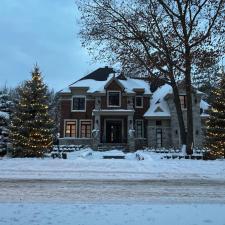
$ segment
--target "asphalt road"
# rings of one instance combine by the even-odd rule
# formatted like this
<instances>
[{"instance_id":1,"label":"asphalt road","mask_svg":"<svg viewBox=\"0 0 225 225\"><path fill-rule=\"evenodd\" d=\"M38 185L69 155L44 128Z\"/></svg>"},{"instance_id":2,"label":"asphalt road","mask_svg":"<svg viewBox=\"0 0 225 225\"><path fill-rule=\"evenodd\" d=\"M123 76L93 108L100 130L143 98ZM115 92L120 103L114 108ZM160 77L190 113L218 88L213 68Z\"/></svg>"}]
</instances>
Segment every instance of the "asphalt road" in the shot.
<instances>
[{"instance_id":1,"label":"asphalt road","mask_svg":"<svg viewBox=\"0 0 225 225\"><path fill-rule=\"evenodd\" d=\"M195 179L175 180L148 180L138 181L116 180L49 180L27 179L0 179L0 202L3 203L27 202L70 203L132 203L182 203L225 203L225 182L217 180L199 180Z\"/></svg>"}]
</instances>

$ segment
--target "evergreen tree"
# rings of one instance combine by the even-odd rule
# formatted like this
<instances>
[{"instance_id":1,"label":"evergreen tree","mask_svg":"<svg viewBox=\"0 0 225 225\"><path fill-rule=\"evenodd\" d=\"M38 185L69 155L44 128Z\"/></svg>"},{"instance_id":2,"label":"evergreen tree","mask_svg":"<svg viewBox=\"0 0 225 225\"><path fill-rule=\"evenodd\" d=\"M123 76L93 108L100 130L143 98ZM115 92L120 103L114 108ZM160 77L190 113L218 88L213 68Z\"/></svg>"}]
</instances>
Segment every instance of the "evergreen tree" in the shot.
<instances>
[{"instance_id":1,"label":"evergreen tree","mask_svg":"<svg viewBox=\"0 0 225 225\"><path fill-rule=\"evenodd\" d=\"M9 133L9 120L12 103L10 95L8 88L4 87L4 88L0 90L0 152L2 156L4 153L5 155L7 146Z\"/></svg>"},{"instance_id":2,"label":"evergreen tree","mask_svg":"<svg viewBox=\"0 0 225 225\"><path fill-rule=\"evenodd\" d=\"M32 80L26 81L18 91L19 93L19 102L15 106L15 110L12 117L10 137L12 142L13 148L13 152L14 156L31 157L41 157L51 148L52 144L52 136L53 122L49 114L49 106L48 91L47 87L44 83L40 72L39 73L39 69L36 65L32 73Z\"/></svg>"},{"instance_id":3,"label":"evergreen tree","mask_svg":"<svg viewBox=\"0 0 225 225\"><path fill-rule=\"evenodd\" d=\"M212 102L211 107L209 120L207 122L207 128L206 135L207 145L211 151L210 152L210 157L213 158L219 158L224 156L225 158L225 76L224 71L222 74L220 83L219 88L214 91L215 99L216 100Z\"/></svg>"}]
</instances>

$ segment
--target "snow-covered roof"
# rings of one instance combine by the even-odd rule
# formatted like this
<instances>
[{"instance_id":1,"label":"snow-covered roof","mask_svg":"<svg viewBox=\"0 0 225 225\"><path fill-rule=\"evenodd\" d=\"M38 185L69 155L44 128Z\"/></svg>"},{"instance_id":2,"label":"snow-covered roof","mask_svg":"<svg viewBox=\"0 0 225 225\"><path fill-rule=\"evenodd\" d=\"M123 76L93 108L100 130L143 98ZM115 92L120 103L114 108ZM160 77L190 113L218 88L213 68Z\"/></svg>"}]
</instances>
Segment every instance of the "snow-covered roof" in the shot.
<instances>
[{"instance_id":1,"label":"snow-covered roof","mask_svg":"<svg viewBox=\"0 0 225 225\"><path fill-rule=\"evenodd\" d=\"M144 117L169 117L171 116L168 104L166 100L164 99L167 94L172 93L172 88L170 85L166 84L160 87L153 93L149 108L144 115Z\"/></svg>"},{"instance_id":2,"label":"snow-covered roof","mask_svg":"<svg viewBox=\"0 0 225 225\"><path fill-rule=\"evenodd\" d=\"M125 88L125 91L130 93L134 93L134 90L137 89L143 89L145 94L151 94L149 83L141 79L136 79L128 78L125 80L119 80Z\"/></svg>"},{"instance_id":3,"label":"snow-covered roof","mask_svg":"<svg viewBox=\"0 0 225 225\"><path fill-rule=\"evenodd\" d=\"M6 112L4 112L0 111L0 117L7 119L9 119L9 114Z\"/></svg>"},{"instance_id":4,"label":"snow-covered roof","mask_svg":"<svg viewBox=\"0 0 225 225\"><path fill-rule=\"evenodd\" d=\"M210 115L206 112L208 111L210 106L206 101L202 100L200 102L200 107L202 110L201 117L207 117Z\"/></svg>"},{"instance_id":5,"label":"snow-covered roof","mask_svg":"<svg viewBox=\"0 0 225 225\"><path fill-rule=\"evenodd\" d=\"M125 91L129 93L135 93L135 89L142 89L144 94L151 94L149 83L145 81L140 79L135 79L129 78L123 79L119 79L119 76L115 76L115 73L106 73L105 75L105 79L98 80L94 79L85 79L85 77L70 85L66 88L60 91L60 93L69 93L71 92L71 88L88 88L87 93L97 93L95 92L104 93L105 91L105 86L110 83L113 79L115 79L123 86ZM86 77L89 78L90 76Z\"/></svg>"},{"instance_id":6,"label":"snow-covered roof","mask_svg":"<svg viewBox=\"0 0 225 225\"><path fill-rule=\"evenodd\" d=\"M88 91L86 92L91 93L98 92L102 92L104 91L104 87L106 84L106 83L110 81L114 75L115 74L110 74L107 79L108 80L103 81L99 81L92 79L87 79L81 80L70 86L68 87L71 88L80 88L84 87L88 88Z\"/></svg>"}]
</instances>

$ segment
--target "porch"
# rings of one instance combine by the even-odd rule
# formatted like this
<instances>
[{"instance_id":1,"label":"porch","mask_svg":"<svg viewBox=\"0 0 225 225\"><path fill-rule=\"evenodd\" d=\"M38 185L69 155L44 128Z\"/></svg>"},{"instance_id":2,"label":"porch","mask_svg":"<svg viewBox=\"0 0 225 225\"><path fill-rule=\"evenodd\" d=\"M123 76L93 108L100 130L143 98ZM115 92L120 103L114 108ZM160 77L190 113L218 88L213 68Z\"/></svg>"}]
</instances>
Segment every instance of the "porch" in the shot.
<instances>
[{"instance_id":1,"label":"porch","mask_svg":"<svg viewBox=\"0 0 225 225\"><path fill-rule=\"evenodd\" d=\"M93 110L94 121L94 130L98 132L98 134L94 135L93 142L93 147L98 150L98 146L107 144L116 146L117 145L122 145L122 146L126 145L129 150L134 150L135 148L134 131L133 120L134 110L126 110L113 109L109 110Z\"/></svg>"}]
</instances>

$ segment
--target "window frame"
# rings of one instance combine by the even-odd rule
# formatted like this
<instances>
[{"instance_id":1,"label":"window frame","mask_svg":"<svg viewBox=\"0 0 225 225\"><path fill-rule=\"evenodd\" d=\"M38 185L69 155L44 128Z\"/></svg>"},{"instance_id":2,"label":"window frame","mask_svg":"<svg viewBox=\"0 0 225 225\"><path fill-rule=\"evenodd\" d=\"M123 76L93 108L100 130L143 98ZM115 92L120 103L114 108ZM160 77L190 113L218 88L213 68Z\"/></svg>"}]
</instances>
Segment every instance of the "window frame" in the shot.
<instances>
[{"instance_id":1,"label":"window frame","mask_svg":"<svg viewBox=\"0 0 225 225\"><path fill-rule=\"evenodd\" d=\"M71 107L71 111L74 112L86 112L86 96L84 95L74 95L73 97L72 95ZM85 109L79 110L73 108L74 105L73 100L74 102L74 98L84 98L85 99L84 108Z\"/></svg>"},{"instance_id":2,"label":"window frame","mask_svg":"<svg viewBox=\"0 0 225 225\"><path fill-rule=\"evenodd\" d=\"M93 129L92 124L93 124L91 119L81 119L79 122L79 137L83 139L91 139L92 137L92 127ZM90 122L90 137L82 137L82 125L81 127L82 122Z\"/></svg>"},{"instance_id":3,"label":"window frame","mask_svg":"<svg viewBox=\"0 0 225 225\"><path fill-rule=\"evenodd\" d=\"M64 119L64 138L77 138L78 132L78 124L76 119ZM66 130L67 126L67 122L75 122L75 136L74 137L72 136L66 136L66 132L67 128Z\"/></svg>"},{"instance_id":4,"label":"window frame","mask_svg":"<svg viewBox=\"0 0 225 225\"><path fill-rule=\"evenodd\" d=\"M137 138L144 138L144 121L142 119L138 119L136 120L135 121L135 137ZM141 122L142 126L142 131L141 129L142 134L141 136L142 137L138 136L137 127L137 123L140 122Z\"/></svg>"},{"instance_id":5,"label":"window frame","mask_svg":"<svg viewBox=\"0 0 225 225\"><path fill-rule=\"evenodd\" d=\"M121 91L115 90L108 90L107 93L107 107L115 107L116 108L121 107ZM113 93L111 92L118 93L119 93L119 105L110 105L109 102L109 96L110 92Z\"/></svg>"},{"instance_id":6,"label":"window frame","mask_svg":"<svg viewBox=\"0 0 225 225\"><path fill-rule=\"evenodd\" d=\"M142 95L139 95L135 96L135 108L143 108L143 96ZM141 106L137 106L137 98L141 98Z\"/></svg>"}]
</instances>

